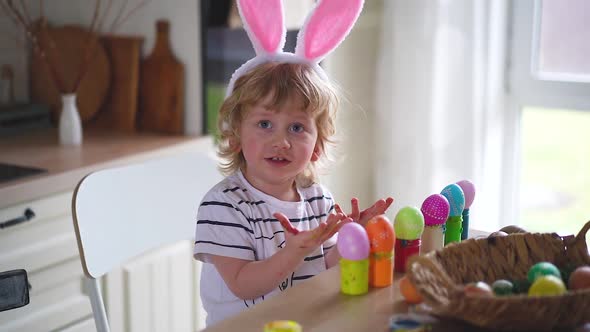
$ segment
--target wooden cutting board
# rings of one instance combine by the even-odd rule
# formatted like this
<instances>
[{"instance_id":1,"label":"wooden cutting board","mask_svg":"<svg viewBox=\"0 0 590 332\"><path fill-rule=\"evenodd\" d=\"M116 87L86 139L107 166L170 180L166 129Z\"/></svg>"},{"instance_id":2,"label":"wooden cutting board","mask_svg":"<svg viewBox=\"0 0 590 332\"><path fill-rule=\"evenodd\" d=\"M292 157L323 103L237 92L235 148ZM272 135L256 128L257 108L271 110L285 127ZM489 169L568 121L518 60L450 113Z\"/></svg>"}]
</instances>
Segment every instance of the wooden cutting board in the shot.
<instances>
[{"instance_id":1,"label":"wooden cutting board","mask_svg":"<svg viewBox=\"0 0 590 332\"><path fill-rule=\"evenodd\" d=\"M169 23L165 21L158 21L156 27L156 40L153 52L141 63L139 98L140 102L139 125L142 130L153 131L172 134L182 134L184 130L184 66L174 55L171 48L169 34Z\"/></svg>"},{"instance_id":2,"label":"wooden cutting board","mask_svg":"<svg viewBox=\"0 0 590 332\"><path fill-rule=\"evenodd\" d=\"M76 93L78 110L82 121L87 122L95 116L104 102L109 90L111 75L111 66L104 48L98 41L97 36L89 32L83 27L70 25L59 27L48 27L47 34L40 34L40 41L46 50L52 64L56 64L55 69L59 71L64 79L64 84L67 91L72 91L77 75L81 69L81 65L84 60L86 47L90 37L93 47L89 58L90 64L82 80ZM51 110L54 123L58 120L61 109L61 93L52 78L45 62L36 52L32 57L30 74L31 88L31 97L36 102L49 105Z\"/></svg>"}]
</instances>

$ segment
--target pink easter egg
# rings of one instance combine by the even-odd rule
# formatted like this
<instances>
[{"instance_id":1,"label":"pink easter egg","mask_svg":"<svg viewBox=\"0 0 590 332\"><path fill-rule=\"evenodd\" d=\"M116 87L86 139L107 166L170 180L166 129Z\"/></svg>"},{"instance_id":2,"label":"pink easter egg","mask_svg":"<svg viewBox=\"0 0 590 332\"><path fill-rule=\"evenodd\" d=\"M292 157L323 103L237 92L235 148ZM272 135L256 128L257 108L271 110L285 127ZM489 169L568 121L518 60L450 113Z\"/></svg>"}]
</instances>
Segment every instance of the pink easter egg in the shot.
<instances>
[{"instance_id":1,"label":"pink easter egg","mask_svg":"<svg viewBox=\"0 0 590 332\"><path fill-rule=\"evenodd\" d=\"M471 181L467 180L462 180L455 183L460 186L464 193L465 199L465 204L464 209L469 209L472 204L474 200L475 194L475 187L473 183Z\"/></svg>"},{"instance_id":2,"label":"pink easter egg","mask_svg":"<svg viewBox=\"0 0 590 332\"><path fill-rule=\"evenodd\" d=\"M450 210L450 206L448 201L443 195L439 194L434 194L427 197L424 201L421 207L421 210L424 216L424 221L426 226L431 226L444 224L449 216Z\"/></svg>"},{"instance_id":3,"label":"pink easter egg","mask_svg":"<svg viewBox=\"0 0 590 332\"><path fill-rule=\"evenodd\" d=\"M366 231L361 225L355 222L351 222L346 224L339 230L338 235L337 249L342 257L351 260L360 260L365 259L369 256L370 248L369 239Z\"/></svg>"}]
</instances>

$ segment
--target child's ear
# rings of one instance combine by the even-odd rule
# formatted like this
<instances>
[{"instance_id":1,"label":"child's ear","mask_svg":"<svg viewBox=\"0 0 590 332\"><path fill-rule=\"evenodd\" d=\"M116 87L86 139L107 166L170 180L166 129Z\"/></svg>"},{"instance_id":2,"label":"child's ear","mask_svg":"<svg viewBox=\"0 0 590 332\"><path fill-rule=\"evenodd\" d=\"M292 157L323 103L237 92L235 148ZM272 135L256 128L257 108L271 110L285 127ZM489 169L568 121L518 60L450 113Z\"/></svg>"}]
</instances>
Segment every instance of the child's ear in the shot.
<instances>
[{"instance_id":1,"label":"child's ear","mask_svg":"<svg viewBox=\"0 0 590 332\"><path fill-rule=\"evenodd\" d=\"M316 145L313 152L310 160L313 162L315 162L320 159L321 151L322 151L319 145L316 144Z\"/></svg>"},{"instance_id":2,"label":"child's ear","mask_svg":"<svg viewBox=\"0 0 590 332\"><path fill-rule=\"evenodd\" d=\"M230 139L229 142L231 149L233 152L237 152L236 153L241 151L241 146L238 141L239 140L234 139Z\"/></svg>"}]
</instances>

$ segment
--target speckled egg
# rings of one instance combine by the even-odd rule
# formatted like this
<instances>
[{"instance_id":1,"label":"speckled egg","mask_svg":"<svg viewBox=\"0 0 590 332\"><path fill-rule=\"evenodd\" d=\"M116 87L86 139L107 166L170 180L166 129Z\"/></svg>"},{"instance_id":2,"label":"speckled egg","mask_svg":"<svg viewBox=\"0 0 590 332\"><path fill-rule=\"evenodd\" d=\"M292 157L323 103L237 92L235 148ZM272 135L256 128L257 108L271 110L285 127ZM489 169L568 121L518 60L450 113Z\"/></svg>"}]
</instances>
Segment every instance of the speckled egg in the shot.
<instances>
[{"instance_id":1,"label":"speckled egg","mask_svg":"<svg viewBox=\"0 0 590 332\"><path fill-rule=\"evenodd\" d=\"M393 250L395 243L395 234L392 223L390 221L385 215L380 215L373 218L366 224L365 228L369 239L370 245L370 253L381 252L389 252Z\"/></svg>"}]
</instances>

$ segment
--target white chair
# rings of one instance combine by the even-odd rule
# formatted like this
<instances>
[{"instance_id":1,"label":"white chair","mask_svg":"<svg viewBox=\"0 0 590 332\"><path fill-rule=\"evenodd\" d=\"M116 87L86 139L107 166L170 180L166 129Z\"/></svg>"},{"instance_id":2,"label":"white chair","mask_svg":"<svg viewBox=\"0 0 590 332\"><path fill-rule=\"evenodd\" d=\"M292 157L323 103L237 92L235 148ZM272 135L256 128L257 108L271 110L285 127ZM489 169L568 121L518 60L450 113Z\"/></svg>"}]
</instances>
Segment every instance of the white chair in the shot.
<instances>
[{"instance_id":1,"label":"white chair","mask_svg":"<svg viewBox=\"0 0 590 332\"><path fill-rule=\"evenodd\" d=\"M204 195L221 177L217 170L214 158L201 153L155 160L133 165L102 170L90 174L80 181L73 195L72 209L74 223L83 269L88 280L91 304L96 326L98 332L106 332L110 330L100 288L100 277L138 255L166 244L194 238L195 225L198 206Z\"/></svg>"}]
</instances>

